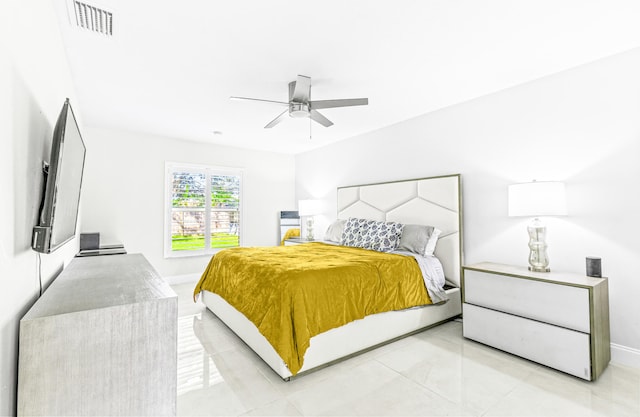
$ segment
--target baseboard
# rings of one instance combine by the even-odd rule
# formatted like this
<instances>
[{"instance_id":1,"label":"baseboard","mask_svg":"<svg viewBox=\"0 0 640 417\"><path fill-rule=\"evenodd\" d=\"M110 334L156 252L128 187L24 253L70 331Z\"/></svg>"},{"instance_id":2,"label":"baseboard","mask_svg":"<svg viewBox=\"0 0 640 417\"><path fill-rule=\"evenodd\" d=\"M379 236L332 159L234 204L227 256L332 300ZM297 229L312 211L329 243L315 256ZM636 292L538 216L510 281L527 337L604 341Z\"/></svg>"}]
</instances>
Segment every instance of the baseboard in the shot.
<instances>
[{"instance_id":1,"label":"baseboard","mask_svg":"<svg viewBox=\"0 0 640 417\"><path fill-rule=\"evenodd\" d=\"M202 274L196 273L191 274L175 275L163 277L168 284L173 285L188 283L193 283L194 287L197 284Z\"/></svg>"},{"instance_id":2,"label":"baseboard","mask_svg":"<svg viewBox=\"0 0 640 417\"><path fill-rule=\"evenodd\" d=\"M611 362L640 369L640 350L617 344L611 343Z\"/></svg>"}]
</instances>

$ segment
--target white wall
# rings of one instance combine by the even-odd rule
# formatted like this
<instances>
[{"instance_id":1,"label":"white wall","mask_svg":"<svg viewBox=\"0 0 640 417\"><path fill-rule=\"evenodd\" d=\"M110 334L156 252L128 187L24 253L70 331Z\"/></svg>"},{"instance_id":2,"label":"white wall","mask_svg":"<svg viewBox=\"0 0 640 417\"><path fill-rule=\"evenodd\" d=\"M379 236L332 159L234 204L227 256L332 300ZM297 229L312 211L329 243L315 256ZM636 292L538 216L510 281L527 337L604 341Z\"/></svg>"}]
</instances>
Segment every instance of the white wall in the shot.
<instances>
[{"instance_id":1,"label":"white wall","mask_svg":"<svg viewBox=\"0 0 640 417\"><path fill-rule=\"evenodd\" d=\"M329 220L335 217L335 190L337 186L424 177L461 172L463 185L465 263L491 261L522 265L527 265L528 252L526 226L529 219L507 217L507 186L512 183L539 180L561 180L567 184L569 217L548 219L548 243L552 270L585 273L585 256L602 256L604 276L609 276L611 328L612 343L621 347L612 352L614 360L640 366L640 280L635 272L640 252L640 195L638 188L640 171L640 49L628 52L413 119L296 157L296 198L323 198L329 208L324 218L319 219L317 230L323 230Z\"/></svg>"},{"instance_id":2,"label":"white wall","mask_svg":"<svg viewBox=\"0 0 640 417\"><path fill-rule=\"evenodd\" d=\"M100 232L102 242L122 242L129 253L143 253L163 277L193 274L201 275L211 256L164 259L163 246L165 171L165 161L243 168L243 209L242 246L255 246L274 245L278 243L279 225L278 220L279 210L295 210L294 189L295 162L292 155L247 150L122 131L88 128L83 133L87 148L87 154L82 197L83 217L82 232Z\"/></svg>"},{"instance_id":3,"label":"white wall","mask_svg":"<svg viewBox=\"0 0 640 417\"><path fill-rule=\"evenodd\" d=\"M66 97L70 98L81 128L81 105L77 102L55 14L51 2L16 1L0 2L0 259L0 415L15 414L19 320L37 299L39 288L37 254L30 249L31 229L36 223L42 181L41 162L48 159L54 125ZM77 238L51 254L42 255L42 280L45 289L77 251Z\"/></svg>"}]
</instances>

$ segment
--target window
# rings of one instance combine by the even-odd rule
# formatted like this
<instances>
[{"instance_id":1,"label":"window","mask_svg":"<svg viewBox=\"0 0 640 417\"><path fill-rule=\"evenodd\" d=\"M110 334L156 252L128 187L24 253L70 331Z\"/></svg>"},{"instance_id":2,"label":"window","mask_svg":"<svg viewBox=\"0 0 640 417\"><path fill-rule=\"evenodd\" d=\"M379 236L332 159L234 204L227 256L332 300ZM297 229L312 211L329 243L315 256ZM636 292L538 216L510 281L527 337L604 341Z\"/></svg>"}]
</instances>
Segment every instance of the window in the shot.
<instances>
[{"instance_id":1,"label":"window","mask_svg":"<svg viewBox=\"0 0 640 417\"><path fill-rule=\"evenodd\" d=\"M239 169L166 163L166 194L165 243L165 257L178 257L211 254L222 248L241 246L241 205L242 171Z\"/></svg>"}]
</instances>

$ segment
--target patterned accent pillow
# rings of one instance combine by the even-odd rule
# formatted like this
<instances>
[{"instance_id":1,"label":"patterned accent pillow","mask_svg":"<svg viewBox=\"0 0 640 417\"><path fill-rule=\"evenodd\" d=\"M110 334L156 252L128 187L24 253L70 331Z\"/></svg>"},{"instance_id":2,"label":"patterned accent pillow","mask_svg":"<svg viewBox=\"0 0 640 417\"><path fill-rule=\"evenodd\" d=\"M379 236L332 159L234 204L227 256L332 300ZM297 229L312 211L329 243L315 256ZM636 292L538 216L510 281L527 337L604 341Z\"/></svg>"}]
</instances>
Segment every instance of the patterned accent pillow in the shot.
<instances>
[{"instance_id":1,"label":"patterned accent pillow","mask_svg":"<svg viewBox=\"0 0 640 417\"><path fill-rule=\"evenodd\" d=\"M341 245L357 247L384 252L395 250L398 246L404 225L400 223L392 222L385 222L372 220L353 218L349 218L346 223L341 239Z\"/></svg>"},{"instance_id":2,"label":"patterned accent pillow","mask_svg":"<svg viewBox=\"0 0 640 417\"><path fill-rule=\"evenodd\" d=\"M365 219L349 218L346 222L344 227L340 241L340 244L344 246L363 247L363 242L361 234L361 229L364 224L370 221Z\"/></svg>"},{"instance_id":3,"label":"patterned accent pillow","mask_svg":"<svg viewBox=\"0 0 640 417\"><path fill-rule=\"evenodd\" d=\"M391 222L370 221L372 222L366 224L365 229L360 231L363 236L364 248L383 252L387 252L397 249L404 226L402 223Z\"/></svg>"}]
</instances>

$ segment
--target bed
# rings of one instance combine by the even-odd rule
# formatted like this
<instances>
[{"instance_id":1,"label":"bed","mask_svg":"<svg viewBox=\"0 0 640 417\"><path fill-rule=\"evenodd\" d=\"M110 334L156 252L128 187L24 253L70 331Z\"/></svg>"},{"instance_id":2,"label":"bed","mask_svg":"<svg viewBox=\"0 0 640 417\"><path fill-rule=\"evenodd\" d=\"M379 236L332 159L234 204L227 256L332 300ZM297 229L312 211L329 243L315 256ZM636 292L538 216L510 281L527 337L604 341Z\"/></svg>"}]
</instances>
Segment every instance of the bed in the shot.
<instances>
[{"instance_id":1,"label":"bed","mask_svg":"<svg viewBox=\"0 0 640 417\"><path fill-rule=\"evenodd\" d=\"M462 259L462 223L460 175L447 175L436 177L384 183L341 187L337 189L337 219L366 219L379 222L432 226L440 231L434 253L443 271L447 283L445 301L430 297L434 302L430 304L414 300L415 306L387 311L359 316L337 327L328 329L322 328L320 333L312 334L306 345L296 339L289 344L296 348L301 348L299 363L292 363L290 357L282 354L282 349L274 340L274 336L264 331L263 323L245 311L246 315L234 308L238 299L252 297L233 297L231 292L200 290L199 288L207 273L203 274L203 279L196 289L205 305L247 344L285 381L357 354L421 331L459 316L461 312L460 278ZM341 250L344 256L364 256L361 252L375 252L362 249L344 248L331 249L328 245L310 243L288 247L277 247L272 250L283 250L305 252L328 253L332 250ZM374 258L383 256L409 258L401 255L373 254ZM282 297L285 312L290 307L284 303L291 297ZM258 264L259 256L251 252L248 256L255 258ZM264 276L265 281L273 280L271 276ZM242 248L238 252L251 250ZM234 253L225 251L230 257ZM299 335L293 330L294 338ZM311 291L303 288L300 292ZM375 261L367 259L367 264ZM216 293L225 294L224 298Z\"/></svg>"}]
</instances>

